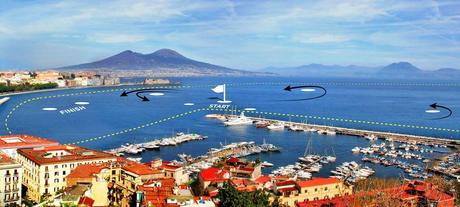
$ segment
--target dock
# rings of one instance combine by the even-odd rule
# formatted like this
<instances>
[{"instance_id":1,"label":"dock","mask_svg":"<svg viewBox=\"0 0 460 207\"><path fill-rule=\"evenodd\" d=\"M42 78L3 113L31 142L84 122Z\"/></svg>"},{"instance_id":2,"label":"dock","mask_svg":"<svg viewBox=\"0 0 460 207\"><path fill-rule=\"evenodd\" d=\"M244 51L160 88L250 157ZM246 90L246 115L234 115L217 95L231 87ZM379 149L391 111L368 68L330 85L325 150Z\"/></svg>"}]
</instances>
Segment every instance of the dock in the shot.
<instances>
[{"instance_id":1,"label":"dock","mask_svg":"<svg viewBox=\"0 0 460 207\"><path fill-rule=\"evenodd\" d=\"M339 134L362 137L370 136L374 136L380 139L392 140L398 142L409 142L422 143L432 145L444 145L451 148L460 149L460 140L423 136L406 134L389 132L374 131L340 127L313 124L279 120L266 118L254 117L246 116L256 122L262 121L271 124L281 124L285 126L295 126L305 130L310 129L320 130L327 131L333 131ZM207 115L207 117L222 119L236 118L236 115L222 114L213 114L211 115Z\"/></svg>"}]
</instances>

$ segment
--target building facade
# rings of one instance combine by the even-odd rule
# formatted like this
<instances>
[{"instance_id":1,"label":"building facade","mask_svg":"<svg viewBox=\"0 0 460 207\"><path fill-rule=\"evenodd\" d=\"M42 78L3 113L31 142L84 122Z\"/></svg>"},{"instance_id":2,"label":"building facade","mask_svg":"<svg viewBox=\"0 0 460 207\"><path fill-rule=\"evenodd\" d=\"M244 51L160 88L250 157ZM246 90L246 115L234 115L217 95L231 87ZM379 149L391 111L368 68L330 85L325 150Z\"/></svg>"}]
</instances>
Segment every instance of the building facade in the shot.
<instances>
[{"instance_id":1,"label":"building facade","mask_svg":"<svg viewBox=\"0 0 460 207\"><path fill-rule=\"evenodd\" d=\"M352 187L344 184L343 182L336 178L314 178L310 180L298 181L289 180L276 183L274 189L279 195L280 203L284 204L288 206L294 206L300 202L311 201L325 199L330 199L336 197L352 194Z\"/></svg>"},{"instance_id":2,"label":"building facade","mask_svg":"<svg viewBox=\"0 0 460 207\"><path fill-rule=\"evenodd\" d=\"M27 196L32 200L37 202L43 199L57 194L62 192L66 186L66 178L69 173L79 165L92 163L92 164L116 161L116 157L110 154L91 150L73 145L60 145L56 146L18 149L17 161L24 167L23 184L27 189Z\"/></svg>"},{"instance_id":3,"label":"building facade","mask_svg":"<svg viewBox=\"0 0 460 207\"><path fill-rule=\"evenodd\" d=\"M21 188L22 172L22 166L16 162L6 154L0 153L0 206L6 206L14 204L21 205L21 192L22 186Z\"/></svg>"}]
</instances>

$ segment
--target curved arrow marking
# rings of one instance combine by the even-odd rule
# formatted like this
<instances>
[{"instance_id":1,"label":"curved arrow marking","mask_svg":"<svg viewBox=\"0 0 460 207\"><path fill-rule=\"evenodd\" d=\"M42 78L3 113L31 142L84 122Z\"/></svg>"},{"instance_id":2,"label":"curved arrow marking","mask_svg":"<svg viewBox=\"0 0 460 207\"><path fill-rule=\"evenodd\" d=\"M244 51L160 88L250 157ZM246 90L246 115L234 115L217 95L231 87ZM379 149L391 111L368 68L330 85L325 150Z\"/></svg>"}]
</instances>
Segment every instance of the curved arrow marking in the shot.
<instances>
[{"instance_id":1,"label":"curved arrow marking","mask_svg":"<svg viewBox=\"0 0 460 207\"><path fill-rule=\"evenodd\" d=\"M297 99L283 100L286 101L301 101L317 99L322 97L326 95L327 94L327 90L324 87L312 85L299 86L295 86L293 87L289 85L283 89L290 92L292 91L292 89L302 88L306 88L311 90L307 90L308 92L313 91L315 91L311 89L317 88L322 90L324 92L320 95L315 97L307 98Z\"/></svg>"},{"instance_id":2,"label":"curved arrow marking","mask_svg":"<svg viewBox=\"0 0 460 207\"><path fill-rule=\"evenodd\" d=\"M442 117L436 118L431 119L431 120L435 120L444 119L450 117L452 114L453 113L451 109L447 107L436 104L438 103L434 103L429 106L435 110L437 110L437 108L441 108L446 110L450 113L447 115Z\"/></svg>"}]
</instances>

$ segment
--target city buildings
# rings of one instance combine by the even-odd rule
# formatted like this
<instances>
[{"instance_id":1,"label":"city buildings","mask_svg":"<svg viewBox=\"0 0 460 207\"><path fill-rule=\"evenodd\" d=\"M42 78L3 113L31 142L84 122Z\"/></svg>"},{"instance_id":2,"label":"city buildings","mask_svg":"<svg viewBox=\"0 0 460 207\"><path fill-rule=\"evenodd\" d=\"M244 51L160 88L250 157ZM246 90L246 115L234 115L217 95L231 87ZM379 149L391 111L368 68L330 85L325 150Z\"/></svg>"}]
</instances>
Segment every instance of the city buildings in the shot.
<instances>
[{"instance_id":1,"label":"city buildings","mask_svg":"<svg viewBox=\"0 0 460 207\"><path fill-rule=\"evenodd\" d=\"M337 178L314 178L310 180L301 180L297 181L291 180L282 181L275 183L274 190L279 196L280 203L290 206L295 206L296 203L307 201L313 201L323 199L328 199L340 196L348 195L352 193L352 187L345 184Z\"/></svg>"},{"instance_id":2,"label":"city buildings","mask_svg":"<svg viewBox=\"0 0 460 207\"><path fill-rule=\"evenodd\" d=\"M22 85L29 84L40 84L55 83L59 87L68 87L91 86L114 85L120 84L120 79L116 77L104 76L100 75L93 71L82 71L71 73L72 72L51 71L40 71L34 72L30 71L16 72L0 72L0 84L8 86Z\"/></svg>"},{"instance_id":3,"label":"city buildings","mask_svg":"<svg viewBox=\"0 0 460 207\"><path fill-rule=\"evenodd\" d=\"M21 194L22 186L21 188L22 172L22 166L13 160L12 158L5 154L0 152L0 206L5 206L14 204L21 205Z\"/></svg>"},{"instance_id":4,"label":"city buildings","mask_svg":"<svg viewBox=\"0 0 460 207\"><path fill-rule=\"evenodd\" d=\"M305 201L297 203L297 207L316 207L323 206L346 207L360 207L381 206L384 202L387 206L410 207L424 206L455 207L455 195L442 191L432 184L416 180L407 182L401 186L381 190L377 190L353 194L327 198L326 199Z\"/></svg>"},{"instance_id":5,"label":"city buildings","mask_svg":"<svg viewBox=\"0 0 460 207\"><path fill-rule=\"evenodd\" d=\"M19 149L17 155L17 160L24 168L23 184L27 189L27 196L32 200L37 202L44 199L62 192L66 186L66 177L71 171L80 165L93 163L94 164L112 161L116 161L116 157L110 154L92 150L72 145L59 145L55 146L51 146L30 148Z\"/></svg>"},{"instance_id":6,"label":"city buildings","mask_svg":"<svg viewBox=\"0 0 460 207\"><path fill-rule=\"evenodd\" d=\"M107 206L109 202L109 196L108 188L110 180L112 173L111 167L112 163L98 163L94 164L83 164L78 166L73 170L70 173L66 178L66 188L64 192L64 196L59 201L59 203L63 203L76 204L82 199L91 199L94 206Z\"/></svg>"},{"instance_id":7,"label":"city buildings","mask_svg":"<svg viewBox=\"0 0 460 207\"><path fill-rule=\"evenodd\" d=\"M17 154L17 150L20 149L27 148L42 147L55 146L59 145L59 143L54 141L34 136L30 135L22 134L17 134L15 135L8 135L0 136L0 152L2 152L6 154L15 159Z\"/></svg>"},{"instance_id":8,"label":"city buildings","mask_svg":"<svg viewBox=\"0 0 460 207\"><path fill-rule=\"evenodd\" d=\"M165 161L160 159L156 159L156 160L151 161L151 167L155 169L158 169L164 171L165 178L172 178L175 180L175 184L178 185L184 184L188 182L189 182L189 176L185 171L183 165L176 162Z\"/></svg>"}]
</instances>

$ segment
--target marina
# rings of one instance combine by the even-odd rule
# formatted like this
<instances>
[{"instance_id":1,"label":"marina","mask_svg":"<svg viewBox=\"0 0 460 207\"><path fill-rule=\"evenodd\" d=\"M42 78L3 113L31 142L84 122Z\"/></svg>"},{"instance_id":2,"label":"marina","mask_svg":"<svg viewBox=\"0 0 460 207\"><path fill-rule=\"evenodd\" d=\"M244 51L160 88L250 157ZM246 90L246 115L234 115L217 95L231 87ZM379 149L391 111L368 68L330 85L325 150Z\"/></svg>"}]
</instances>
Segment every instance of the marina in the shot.
<instances>
[{"instance_id":1,"label":"marina","mask_svg":"<svg viewBox=\"0 0 460 207\"><path fill-rule=\"evenodd\" d=\"M106 152L120 156L122 156L126 154L135 155L139 154L146 150L158 150L162 147L167 146L175 146L185 142L197 140L202 140L208 137L197 134L189 133L186 134L181 132L174 135L176 136L157 139L148 142L140 143L133 144L127 143L117 148L112 149L106 151ZM131 158L133 159L137 161L137 159Z\"/></svg>"},{"instance_id":2,"label":"marina","mask_svg":"<svg viewBox=\"0 0 460 207\"><path fill-rule=\"evenodd\" d=\"M451 155L442 162L437 162L438 157L442 156L457 150L458 142L457 140L393 133L353 129L339 127L319 125L253 117L248 117L242 113L237 117L244 117L244 119L251 119L253 124L259 129L263 129L280 131L286 129L293 132L300 132L315 133L326 136L345 135L350 135L363 138L369 142L368 146L353 147L350 151L354 154L359 154L363 156L359 159L363 164L360 164L352 160L344 162L334 170L331 170L332 177L336 177L348 182L353 183L359 180L364 179L376 173L376 171L368 166L363 165L365 163L387 167L394 167L400 169L409 177L420 179L426 179L434 175L429 171L434 171L439 174L443 174L460 179L459 175L454 174L460 171L459 163L455 155ZM298 162L279 167L271 172L271 175L278 176L287 176L299 179L308 179L312 177L312 174L320 171L324 165L335 161L335 156L327 155L321 155L312 153L308 146L312 144L309 139L304 155L300 157ZM207 116L224 121L236 118L232 115L214 114ZM435 168L430 168L434 163L437 164Z\"/></svg>"},{"instance_id":3,"label":"marina","mask_svg":"<svg viewBox=\"0 0 460 207\"><path fill-rule=\"evenodd\" d=\"M265 128L272 130L283 130L286 128L296 131L315 132L321 134L330 135L334 135L338 134L362 137L371 140L383 139L398 142L404 142L421 143L429 145L439 145L454 148L460 147L460 140L422 136L406 134L387 132L365 130L323 125L312 124L278 120L265 118L244 116L245 120L249 119L259 127L257 128ZM227 114L207 114L206 118L213 118L221 120L233 120L238 119L238 116ZM243 111L241 115L244 115ZM249 125L246 122L245 125Z\"/></svg>"},{"instance_id":4,"label":"marina","mask_svg":"<svg viewBox=\"0 0 460 207\"><path fill-rule=\"evenodd\" d=\"M200 170L208 168L217 161L223 157L229 158L230 157L234 157L238 158L261 153L265 153L280 152L280 148L270 144L264 142L262 145L257 145L252 141L248 142L241 142L224 145L220 148L211 148L206 154L195 157L182 153L177 155L180 159L186 166L186 170L190 173L199 172ZM274 164L264 161L266 162L261 163L263 167L272 167Z\"/></svg>"}]
</instances>

